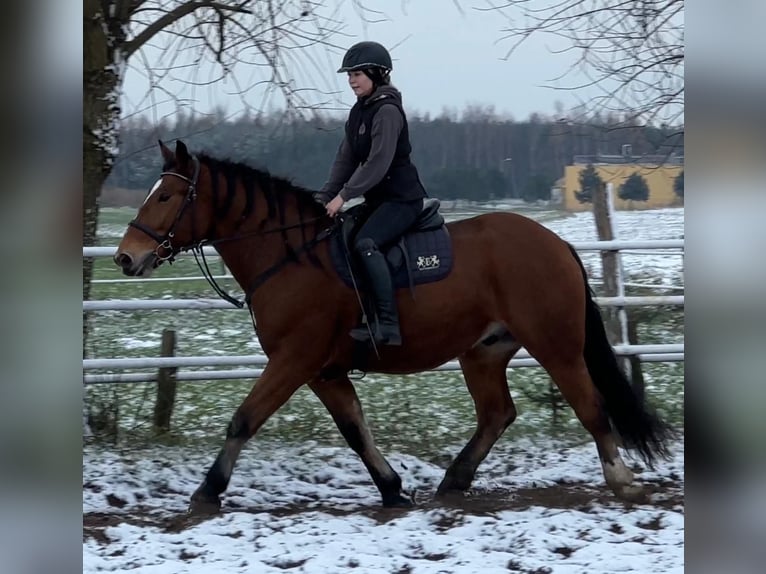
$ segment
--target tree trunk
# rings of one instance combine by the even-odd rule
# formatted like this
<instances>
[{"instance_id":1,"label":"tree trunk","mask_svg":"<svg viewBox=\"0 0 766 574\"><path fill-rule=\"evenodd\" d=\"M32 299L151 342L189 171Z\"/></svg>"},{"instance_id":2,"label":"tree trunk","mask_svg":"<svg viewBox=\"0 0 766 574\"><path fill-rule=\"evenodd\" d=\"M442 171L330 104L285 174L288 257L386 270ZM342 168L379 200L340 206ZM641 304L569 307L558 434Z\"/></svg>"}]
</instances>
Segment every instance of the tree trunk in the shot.
<instances>
[{"instance_id":1,"label":"tree trunk","mask_svg":"<svg viewBox=\"0 0 766 574\"><path fill-rule=\"evenodd\" d=\"M98 0L84 0L83 107L83 246L95 246L99 211L99 200L103 184L108 176L117 153L118 141L118 125L120 114L118 90L122 80L122 70L118 47L125 44L125 27L115 19L105 17L102 5L109 5ZM83 260L83 300L89 299L94 262L91 258ZM85 355L88 331L86 314L83 312L83 354Z\"/></svg>"}]
</instances>

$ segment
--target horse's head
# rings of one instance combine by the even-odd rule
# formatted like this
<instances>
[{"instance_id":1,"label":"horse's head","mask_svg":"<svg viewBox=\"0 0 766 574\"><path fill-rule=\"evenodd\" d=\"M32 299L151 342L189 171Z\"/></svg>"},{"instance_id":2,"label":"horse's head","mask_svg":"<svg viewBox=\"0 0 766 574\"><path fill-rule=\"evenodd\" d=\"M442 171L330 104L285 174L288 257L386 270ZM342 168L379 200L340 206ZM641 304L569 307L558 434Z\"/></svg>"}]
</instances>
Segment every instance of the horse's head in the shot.
<instances>
[{"instance_id":1,"label":"horse's head","mask_svg":"<svg viewBox=\"0 0 766 574\"><path fill-rule=\"evenodd\" d=\"M159 141L164 163L162 173L147 195L135 218L131 221L118 247L114 260L127 276L149 276L163 261L171 261L179 251L187 249L203 239L203 234L208 230L210 210L203 205L210 198L198 196L197 187L200 170L199 160L190 155L183 141L177 141L175 153Z\"/></svg>"}]
</instances>

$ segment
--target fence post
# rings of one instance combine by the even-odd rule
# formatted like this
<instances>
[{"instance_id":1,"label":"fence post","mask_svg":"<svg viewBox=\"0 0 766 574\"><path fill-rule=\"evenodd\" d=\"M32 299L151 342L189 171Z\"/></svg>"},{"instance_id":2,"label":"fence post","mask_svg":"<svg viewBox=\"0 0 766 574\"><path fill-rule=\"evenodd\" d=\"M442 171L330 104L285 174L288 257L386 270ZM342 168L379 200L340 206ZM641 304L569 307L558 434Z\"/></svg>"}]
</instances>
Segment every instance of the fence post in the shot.
<instances>
[{"instance_id":1,"label":"fence post","mask_svg":"<svg viewBox=\"0 0 766 574\"><path fill-rule=\"evenodd\" d=\"M607 189L607 184L603 184L593 191L592 202L597 234L599 241L609 241L614 239L613 227L612 225L608 194L611 190ZM616 251L601 251L604 295L610 297L617 296L619 291L618 268L619 262ZM623 342L623 332L618 309L609 307L603 310L606 329L611 344L615 345Z\"/></svg>"},{"instance_id":2,"label":"fence post","mask_svg":"<svg viewBox=\"0 0 766 574\"><path fill-rule=\"evenodd\" d=\"M163 367L158 370L157 394L154 412L154 427L156 432L163 433L170 430L170 423L172 412L174 407L176 392L176 377L177 367ZM171 357L175 355L176 334L174 330L170 329L164 329L162 334L161 351L161 357Z\"/></svg>"}]
</instances>

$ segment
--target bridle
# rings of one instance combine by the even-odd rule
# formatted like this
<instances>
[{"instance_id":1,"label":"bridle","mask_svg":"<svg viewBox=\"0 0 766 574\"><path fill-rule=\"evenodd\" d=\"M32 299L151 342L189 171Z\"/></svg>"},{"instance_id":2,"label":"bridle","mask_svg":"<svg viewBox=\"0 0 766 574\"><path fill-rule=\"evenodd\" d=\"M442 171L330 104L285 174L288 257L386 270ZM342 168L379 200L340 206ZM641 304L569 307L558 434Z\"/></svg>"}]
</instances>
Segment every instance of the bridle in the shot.
<instances>
[{"instance_id":1,"label":"bridle","mask_svg":"<svg viewBox=\"0 0 766 574\"><path fill-rule=\"evenodd\" d=\"M153 253L158 261L172 263L178 253L191 250L204 277L220 297L242 309L247 303L248 307L256 289L302 253L308 252L338 229L338 222L323 230L314 238L305 243L297 249L293 248L290 254L258 275L248 290L244 301L234 298L218 285L213 277L204 254L204 246L225 242L297 228L320 219L320 217L294 225L288 225L280 227L211 240L203 239L192 244L175 248L172 243L176 228L188 207L193 204L197 196L197 183L200 171L200 161L193 155L194 173L192 179L173 171L164 171L159 176L173 176L189 183L184 201L177 213L171 226L163 236L133 218L128 225L141 231L158 243ZM192 237L194 237L194 218L192 213ZM166 255L161 255L160 250L166 251Z\"/></svg>"},{"instance_id":2,"label":"bridle","mask_svg":"<svg viewBox=\"0 0 766 574\"><path fill-rule=\"evenodd\" d=\"M152 229L139 222L135 219L131 220L128 225L141 231L150 237L158 243L155 249L154 254L159 261L171 263L175 260L176 255L178 252L187 250L191 247L173 248L172 241L175 236L175 230L186 210L194 201L197 195L196 187L200 171L200 161L195 157L191 157L194 164L194 173L192 179L176 172L170 171L164 171L159 176L173 176L179 178L188 183L188 187L184 201L178 211L172 224L164 236L161 236ZM166 251L167 255L161 255L160 250ZM194 224L194 219L192 215L192 227ZM192 230L192 236L194 236L193 229Z\"/></svg>"}]
</instances>

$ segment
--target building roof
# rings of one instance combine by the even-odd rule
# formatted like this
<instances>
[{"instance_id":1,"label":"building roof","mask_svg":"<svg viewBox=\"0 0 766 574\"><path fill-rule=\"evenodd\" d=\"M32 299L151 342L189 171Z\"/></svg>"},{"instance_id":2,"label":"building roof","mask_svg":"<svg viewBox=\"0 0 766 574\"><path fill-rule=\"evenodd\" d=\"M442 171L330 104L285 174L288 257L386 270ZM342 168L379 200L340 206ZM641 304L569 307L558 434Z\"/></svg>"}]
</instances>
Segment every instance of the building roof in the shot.
<instances>
[{"instance_id":1,"label":"building roof","mask_svg":"<svg viewBox=\"0 0 766 574\"><path fill-rule=\"evenodd\" d=\"M626 164L641 165L678 165L682 166L684 163L684 155L668 154L656 154L636 156L632 155L603 155L599 154L593 155L578 155L574 156L573 165L585 165L590 164L597 165L601 164L612 165Z\"/></svg>"}]
</instances>

